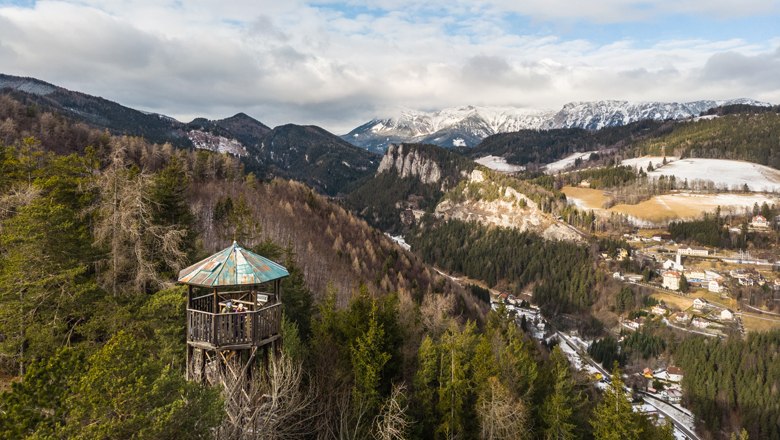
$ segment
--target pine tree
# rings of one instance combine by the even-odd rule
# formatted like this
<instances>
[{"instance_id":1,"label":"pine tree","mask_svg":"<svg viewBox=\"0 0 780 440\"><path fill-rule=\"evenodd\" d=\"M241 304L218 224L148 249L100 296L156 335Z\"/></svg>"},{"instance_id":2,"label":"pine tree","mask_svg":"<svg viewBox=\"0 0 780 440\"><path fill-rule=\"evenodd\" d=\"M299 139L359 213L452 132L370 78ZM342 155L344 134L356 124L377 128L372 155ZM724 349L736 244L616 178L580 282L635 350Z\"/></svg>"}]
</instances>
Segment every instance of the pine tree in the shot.
<instances>
[{"instance_id":1,"label":"pine tree","mask_svg":"<svg viewBox=\"0 0 780 440\"><path fill-rule=\"evenodd\" d=\"M611 377L611 383L604 392L603 399L595 409L591 422L595 440L638 440L642 431L638 422L637 415L633 412L632 407L624 392L624 385L616 362Z\"/></svg>"},{"instance_id":2,"label":"pine tree","mask_svg":"<svg viewBox=\"0 0 780 440\"><path fill-rule=\"evenodd\" d=\"M367 405L369 414L375 415L380 405L380 396L379 387L383 369L391 356L382 350L384 330L377 319L377 306L373 301L367 331L355 340L351 348L351 357L355 382L353 390L353 394L357 402L363 402Z\"/></svg>"},{"instance_id":3,"label":"pine tree","mask_svg":"<svg viewBox=\"0 0 780 440\"><path fill-rule=\"evenodd\" d=\"M687 293L689 290L689 284L684 274L681 274L681 275L679 283L679 290L684 293Z\"/></svg>"},{"instance_id":4,"label":"pine tree","mask_svg":"<svg viewBox=\"0 0 780 440\"><path fill-rule=\"evenodd\" d=\"M574 384L568 362L559 346L555 346L551 355L551 361L553 365L553 373L554 383L553 392L545 398L540 412L544 426L544 440L569 440L575 438L575 425L572 418L574 411L581 405L581 395L573 390Z\"/></svg>"}]
</instances>

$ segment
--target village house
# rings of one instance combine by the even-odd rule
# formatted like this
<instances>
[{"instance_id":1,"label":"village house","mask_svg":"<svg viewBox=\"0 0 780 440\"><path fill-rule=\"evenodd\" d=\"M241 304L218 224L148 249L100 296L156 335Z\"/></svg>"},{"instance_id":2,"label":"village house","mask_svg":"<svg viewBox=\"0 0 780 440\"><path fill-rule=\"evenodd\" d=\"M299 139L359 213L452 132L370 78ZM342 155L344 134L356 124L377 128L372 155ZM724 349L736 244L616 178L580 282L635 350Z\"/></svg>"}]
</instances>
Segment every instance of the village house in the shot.
<instances>
[{"instance_id":1,"label":"village house","mask_svg":"<svg viewBox=\"0 0 780 440\"><path fill-rule=\"evenodd\" d=\"M709 322L703 319L696 317L695 317L690 321L693 326L698 328L705 329L709 326Z\"/></svg>"},{"instance_id":2,"label":"village house","mask_svg":"<svg viewBox=\"0 0 780 440\"><path fill-rule=\"evenodd\" d=\"M662 286L667 289L676 291L680 289L680 273L676 271L667 271L663 273L663 279Z\"/></svg>"},{"instance_id":3,"label":"village house","mask_svg":"<svg viewBox=\"0 0 780 440\"><path fill-rule=\"evenodd\" d=\"M767 220L764 216L760 215L757 215L752 218L750 225L754 228L768 228L769 226Z\"/></svg>"},{"instance_id":4,"label":"village house","mask_svg":"<svg viewBox=\"0 0 780 440\"><path fill-rule=\"evenodd\" d=\"M704 271L707 282L708 281L714 280L719 281L723 279L723 278L719 273L711 270L706 270Z\"/></svg>"},{"instance_id":5,"label":"village house","mask_svg":"<svg viewBox=\"0 0 780 440\"><path fill-rule=\"evenodd\" d=\"M670 382L681 382L683 377L682 368L673 366L666 369L667 380Z\"/></svg>"},{"instance_id":6,"label":"village house","mask_svg":"<svg viewBox=\"0 0 780 440\"><path fill-rule=\"evenodd\" d=\"M723 286L716 280L710 280L708 283L708 291L716 293L721 293L723 290Z\"/></svg>"},{"instance_id":7,"label":"village house","mask_svg":"<svg viewBox=\"0 0 780 440\"><path fill-rule=\"evenodd\" d=\"M679 403L682 399L682 391L675 389L669 389L662 392L662 398L665 398L669 402L673 404Z\"/></svg>"},{"instance_id":8,"label":"village house","mask_svg":"<svg viewBox=\"0 0 780 440\"><path fill-rule=\"evenodd\" d=\"M701 271L694 270L690 270L685 272L685 276L689 283L692 283L696 284L701 285L706 282L706 276L705 272Z\"/></svg>"},{"instance_id":9,"label":"village house","mask_svg":"<svg viewBox=\"0 0 780 440\"><path fill-rule=\"evenodd\" d=\"M697 310L703 310L708 307L709 307L709 304L705 299L701 298L695 298L693 302L693 308Z\"/></svg>"},{"instance_id":10,"label":"village house","mask_svg":"<svg viewBox=\"0 0 780 440\"><path fill-rule=\"evenodd\" d=\"M683 323L687 322L690 318L690 315L684 312L681 312L676 315L674 319L679 323Z\"/></svg>"},{"instance_id":11,"label":"village house","mask_svg":"<svg viewBox=\"0 0 780 440\"><path fill-rule=\"evenodd\" d=\"M627 320L623 321L623 325L627 328L635 331L641 328L645 323L645 319L644 317L640 317L632 320Z\"/></svg>"},{"instance_id":12,"label":"village house","mask_svg":"<svg viewBox=\"0 0 780 440\"><path fill-rule=\"evenodd\" d=\"M663 305L659 304L655 305L651 310L652 313L661 316L665 316L667 310Z\"/></svg>"},{"instance_id":13,"label":"village house","mask_svg":"<svg viewBox=\"0 0 780 440\"><path fill-rule=\"evenodd\" d=\"M688 246L686 247L680 247L677 251L678 255L703 257L709 255L709 250L705 248L701 247Z\"/></svg>"},{"instance_id":14,"label":"village house","mask_svg":"<svg viewBox=\"0 0 780 440\"><path fill-rule=\"evenodd\" d=\"M625 280L635 283L640 282L643 280L643 275L639 274L625 274L624 277Z\"/></svg>"},{"instance_id":15,"label":"village house","mask_svg":"<svg viewBox=\"0 0 780 440\"><path fill-rule=\"evenodd\" d=\"M684 267L681 262L681 256L678 254L675 260L667 259L663 264L663 268L666 270L671 270L678 271L682 272L684 269Z\"/></svg>"},{"instance_id":16,"label":"village house","mask_svg":"<svg viewBox=\"0 0 780 440\"><path fill-rule=\"evenodd\" d=\"M624 280L623 274L622 276L621 272L614 272L613 275L613 279L619 280L622 281Z\"/></svg>"},{"instance_id":17,"label":"village house","mask_svg":"<svg viewBox=\"0 0 780 440\"><path fill-rule=\"evenodd\" d=\"M731 310L727 309L723 309L720 313L720 319L726 321L732 321L734 318L734 314Z\"/></svg>"},{"instance_id":18,"label":"village house","mask_svg":"<svg viewBox=\"0 0 780 440\"><path fill-rule=\"evenodd\" d=\"M681 382L684 376L684 374L681 368L674 366L670 366L665 370L654 376L659 379L671 382Z\"/></svg>"}]
</instances>

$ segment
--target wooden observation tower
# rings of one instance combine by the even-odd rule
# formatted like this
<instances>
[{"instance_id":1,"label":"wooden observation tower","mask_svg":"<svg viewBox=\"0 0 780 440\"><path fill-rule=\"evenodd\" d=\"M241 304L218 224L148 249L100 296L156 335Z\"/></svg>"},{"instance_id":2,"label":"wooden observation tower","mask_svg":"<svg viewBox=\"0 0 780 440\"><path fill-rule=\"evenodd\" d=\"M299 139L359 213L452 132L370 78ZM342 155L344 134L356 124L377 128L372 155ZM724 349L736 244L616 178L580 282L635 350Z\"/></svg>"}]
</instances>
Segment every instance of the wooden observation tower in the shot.
<instances>
[{"instance_id":1,"label":"wooden observation tower","mask_svg":"<svg viewBox=\"0 0 780 440\"><path fill-rule=\"evenodd\" d=\"M290 275L285 267L243 248L234 241L231 246L179 272L178 282L188 285L187 318L187 379L215 384L226 374L236 378L243 374L251 377L260 350L263 357L267 359L269 351L277 351L281 336L281 279Z\"/></svg>"}]
</instances>

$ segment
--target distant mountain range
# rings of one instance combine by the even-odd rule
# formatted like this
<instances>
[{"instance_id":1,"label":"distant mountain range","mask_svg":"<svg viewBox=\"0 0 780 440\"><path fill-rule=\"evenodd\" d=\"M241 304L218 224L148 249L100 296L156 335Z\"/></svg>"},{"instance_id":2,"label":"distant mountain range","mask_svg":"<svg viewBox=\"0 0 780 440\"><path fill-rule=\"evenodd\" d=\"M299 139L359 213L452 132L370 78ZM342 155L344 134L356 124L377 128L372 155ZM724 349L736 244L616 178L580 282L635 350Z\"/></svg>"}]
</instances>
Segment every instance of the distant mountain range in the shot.
<instances>
[{"instance_id":1,"label":"distant mountain range","mask_svg":"<svg viewBox=\"0 0 780 440\"><path fill-rule=\"evenodd\" d=\"M319 127L288 124L273 129L243 113L222 120L195 119L191 122L185 123L164 115L139 111L102 98L68 90L37 79L12 76L0 74L0 92L9 94L17 100L41 110L56 113L99 129L105 129L115 135L141 136L154 143L167 143L184 148L196 148L233 154L241 157L248 169L264 177L278 176L303 181L319 191L329 195L337 195L346 191L346 187L366 176L373 174L379 163L380 157L354 145Z\"/></svg>"},{"instance_id":2,"label":"distant mountain range","mask_svg":"<svg viewBox=\"0 0 780 440\"><path fill-rule=\"evenodd\" d=\"M660 120L692 118L715 107L737 104L760 106L769 106L770 104L745 98L730 100L706 100L683 103L611 101L579 102L566 104L560 111L523 109L503 107L485 107L469 106L445 109L432 112L405 110L394 116L374 119L354 129L342 137L351 143L375 152L383 152L390 143L410 142L429 143L446 147L476 146L485 138L491 135L529 129L580 128L590 130L623 125L646 119Z\"/></svg>"}]
</instances>

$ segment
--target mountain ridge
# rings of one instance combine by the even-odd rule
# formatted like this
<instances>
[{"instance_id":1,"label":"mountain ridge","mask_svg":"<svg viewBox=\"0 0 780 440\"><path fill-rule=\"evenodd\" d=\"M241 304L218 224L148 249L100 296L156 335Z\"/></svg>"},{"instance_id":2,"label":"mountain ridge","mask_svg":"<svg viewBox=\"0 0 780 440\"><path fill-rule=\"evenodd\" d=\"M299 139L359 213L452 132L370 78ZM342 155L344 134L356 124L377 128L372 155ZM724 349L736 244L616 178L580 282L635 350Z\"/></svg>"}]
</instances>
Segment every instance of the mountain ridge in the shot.
<instances>
[{"instance_id":1,"label":"mountain ridge","mask_svg":"<svg viewBox=\"0 0 780 440\"><path fill-rule=\"evenodd\" d=\"M32 111L44 111L58 114L101 130L106 130L115 135L140 136L154 143L169 143L177 147L202 149L240 156L248 169L263 178L282 177L305 182L324 194L335 196L357 181L371 174L378 165L378 156L357 147L320 127L285 124L273 129L243 112L221 119L196 118L189 122L182 122L169 116L137 110L103 98L69 90L34 78L0 74L0 91L25 105Z\"/></svg>"},{"instance_id":2,"label":"mountain ridge","mask_svg":"<svg viewBox=\"0 0 780 440\"><path fill-rule=\"evenodd\" d=\"M691 118L716 107L736 104L758 106L769 106L770 104L746 98L727 100L704 100L681 103L648 101L638 102L610 100L573 102L566 104L558 111L551 110L502 107L460 106L429 112L406 109L393 116L375 118L357 127L341 137L349 142L375 152L382 152L389 144L406 142L429 143L447 147L472 147L491 135L528 129L539 130L562 128L579 128L591 130L627 124L646 119L661 120Z\"/></svg>"}]
</instances>

